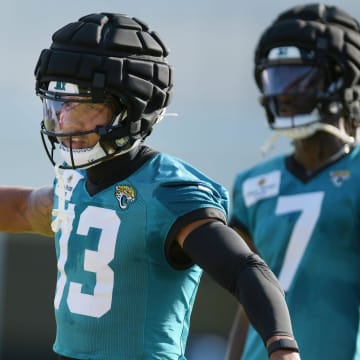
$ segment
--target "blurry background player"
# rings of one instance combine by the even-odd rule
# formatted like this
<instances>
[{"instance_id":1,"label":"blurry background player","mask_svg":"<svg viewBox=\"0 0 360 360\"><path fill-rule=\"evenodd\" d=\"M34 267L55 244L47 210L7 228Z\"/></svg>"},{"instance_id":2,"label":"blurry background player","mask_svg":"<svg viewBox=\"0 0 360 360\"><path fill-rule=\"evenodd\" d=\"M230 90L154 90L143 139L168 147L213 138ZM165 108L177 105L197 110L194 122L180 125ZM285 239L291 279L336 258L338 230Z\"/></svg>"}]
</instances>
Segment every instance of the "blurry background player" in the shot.
<instances>
[{"instance_id":1,"label":"blurry background player","mask_svg":"<svg viewBox=\"0 0 360 360\"><path fill-rule=\"evenodd\" d=\"M100 13L88 15L63 27L54 33L51 47L42 51L35 71L37 92L43 103L44 116L41 125L41 134L48 155L56 170L55 188L0 187L0 230L8 232L31 232L55 237L58 273L54 303L57 329L54 351L63 359L123 360L128 359L183 359L192 309L203 268L221 285L237 297L246 309L252 322L261 335L272 360L300 360L283 292L276 279L266 265L226 223L229 194L222 187L186 163L143 145L143 141L151 132L154 125L161 120L169 103L172 89L172 69L166 61L168 50L158 36L139 20L118 14Z\"/></svg>"},{"instance_id":2,"label":"blurry background player","mask_svg":"<svg viewBox=\"0 0 360 360\"><path fill-rule=\"evenodd\" d=\"M257 45L255 56L255 78L262 95L261 102L265 109L269 125L276 136L285 135L293 139L294 153L273 158L237 175L233 190L233 207L231 225L243 235L274 271L286 293L286 298L293 321L294 332L302 351L302 357L307 360L351 360L360 359L359 317L360 307L360 150L355 144L356 128L359 120L360 38L360 28L358 22L339 8L314 4L295 7L284 12L264 31ZM246 336L246 317L240 308L230 340L229 359L239 360L243 347L238 338ZM256 333L250 328L242 358L248 360L265 360L267 356Z\"/></svg>"}]
</instances>

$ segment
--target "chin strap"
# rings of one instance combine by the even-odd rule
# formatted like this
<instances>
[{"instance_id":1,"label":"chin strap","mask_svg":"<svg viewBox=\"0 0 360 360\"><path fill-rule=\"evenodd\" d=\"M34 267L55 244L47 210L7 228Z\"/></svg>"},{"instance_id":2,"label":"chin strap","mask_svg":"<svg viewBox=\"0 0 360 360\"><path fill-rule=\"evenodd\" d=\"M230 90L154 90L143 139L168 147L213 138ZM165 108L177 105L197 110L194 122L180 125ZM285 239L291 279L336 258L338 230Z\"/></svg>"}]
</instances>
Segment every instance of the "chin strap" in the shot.
<instances>
[{"instance_id":1,"label":"chin strap","mask_svg":"<svg viewBox=\"0 0 360 360\"><path fill-rule=\"evenodd\" d=\"M66 196L64 183L62 173L60 170L60 165L56 164L54 168L55 174L58 184L57 190L58 192L58 209L53 209L52 214L55 217L51 224L51 227L55 234L61 229L63 233L69 234L72 228L72 224L74 217L74 213L73 209L65 209L65 202Z\"/></svg>"},{"instance_id":2,"label":"chin strap","mask_svg":"<svg viewBox=\"0 0 360 360\"><path fill-rule=\"evenodd\" d=\"M262 156L265 157L272 149L273 148L276 141L281 134L276 131L271 135L261 147L260 150Z\"/></svg>"},{"instance_id":3,"label":"chin strap","mask_svg":"<svg viewBox=\"0 0 360 360\"><path fill-rule=\"evenodd\" d=\"M329 133L339 138L346 144L352 145L355 144L356 140L355 138L347 134L342 130L330 124L320 122L316 122L307 126L303 126L294 128L284 129L274 129L274 133L264 144L261 148L261 152L262 156L266 156L273 147L276 141L280 136L284 136L288 137L292 139L303 139L312 136L316 132L321 130Z\"/></svg>"}]
</instances>

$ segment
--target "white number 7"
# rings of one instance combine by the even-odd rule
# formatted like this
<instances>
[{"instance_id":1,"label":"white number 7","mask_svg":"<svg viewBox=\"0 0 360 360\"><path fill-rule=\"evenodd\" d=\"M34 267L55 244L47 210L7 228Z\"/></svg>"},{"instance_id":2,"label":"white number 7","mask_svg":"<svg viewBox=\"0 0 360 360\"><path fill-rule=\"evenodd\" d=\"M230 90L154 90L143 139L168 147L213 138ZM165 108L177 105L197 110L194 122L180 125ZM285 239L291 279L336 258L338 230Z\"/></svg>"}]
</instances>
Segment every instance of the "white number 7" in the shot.
<instances>
[{"instance_id":1,"label":"white number 7","mask_svg":"<svg viewBox=\"0 0 360 360\"><path fill-rule=\"evenodd\" d=\"M306 248L308 244L315 226L320 215L321 207L324 195L324 192L315 192L311 193L288 196L283 196L279 197L275 214L277 215L281 215L293 212L301 212L292 232L286 251L282 267L278 277L280 283L285 292L288 290L292 282Z\"/></svg>"}]
</instances>

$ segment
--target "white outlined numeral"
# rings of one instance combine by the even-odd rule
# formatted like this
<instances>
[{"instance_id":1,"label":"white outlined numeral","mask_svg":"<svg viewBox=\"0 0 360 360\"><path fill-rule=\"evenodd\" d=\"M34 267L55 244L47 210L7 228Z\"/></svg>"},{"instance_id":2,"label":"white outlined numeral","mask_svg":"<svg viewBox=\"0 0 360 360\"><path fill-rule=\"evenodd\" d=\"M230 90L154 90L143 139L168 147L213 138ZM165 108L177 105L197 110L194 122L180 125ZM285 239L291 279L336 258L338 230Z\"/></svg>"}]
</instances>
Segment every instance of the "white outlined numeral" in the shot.
<instances>
[{"instance_id":1,"label":"white outlined numeral","mask_svg":"<svg viewBox=\"0 0 360 360\"><path fill-rule=\"evenodd\" d=\"M299 218L295 224L286 251L282 267L278 277L281 285L286 292L291 285L303 255L312 235L314 229L320 215L321 207L324 196L324 192L313 192L313 193L285 196L280 196L277 205L275 212L276 215L282 215L294 212L300 212Z\"/></svg>"},{"instance_id":2,"label":"white outlined numeral","mask_svg":"<svg viewBox=\"0 0 360 360\"><path fill-rule=\"evenodd\" d=\"M81 236L87 236L91 228L93 228L101 230L99 238L98 248L96 251L85 249L84 262L84 271L92 272L96 274L96 283L94 287L93 294L86 294L82 292L82 284L70 280L67 301L68 306L71 312L92 317L100 317L110 310L112 301L112 297L114 282L114 274L109 264L114 258L116 242L119 228L121 221L114 210L96 207L92 206L88 206L80 215L78 227L76 233L80 236L78 241L81 241ZM62 233L59 244L60 246L60 253L58 261L58 269L60 273L57 283L56 294L54 302L55 308L59 307L63 294L67 278L65 271L65 265L68 255L68 248L69 234ZM69 208L74 207L74 204L69 204Z\"/></svg>"}]
</instances>

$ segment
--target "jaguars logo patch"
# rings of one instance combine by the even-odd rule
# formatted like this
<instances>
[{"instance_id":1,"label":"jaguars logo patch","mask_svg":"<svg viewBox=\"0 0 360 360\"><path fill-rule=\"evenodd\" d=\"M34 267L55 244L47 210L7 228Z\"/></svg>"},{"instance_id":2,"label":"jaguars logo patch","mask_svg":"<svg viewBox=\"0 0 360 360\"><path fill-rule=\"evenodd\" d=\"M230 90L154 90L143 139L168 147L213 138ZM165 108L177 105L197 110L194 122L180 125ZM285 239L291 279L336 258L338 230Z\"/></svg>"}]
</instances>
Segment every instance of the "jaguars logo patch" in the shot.
<instances>
[{"instance_id":1,"label":"jaguars logo patch","mask_svg":"<svg viewBox=\"0 0 360 360\"><path fill-rule=\"evenodd\" d=\"M338 170L330 172L330 177L333 184L337 187L338 187L342 186L344 182L350 178L350 171L348 170Z\"/></svg>"},{"instance_id":2,"label":"jaguars logo patch","mask_svg":"<svg viewBox=\"0 0 360 360\"><path fill-rule=\"evenodd\" d=\"M115 189L115 196L118 201L119 205L119 206L122 210L126 209L129 205L135 201L136 193L134 188L128 185L117 185Z\"/></svg>"}]
</instances>

